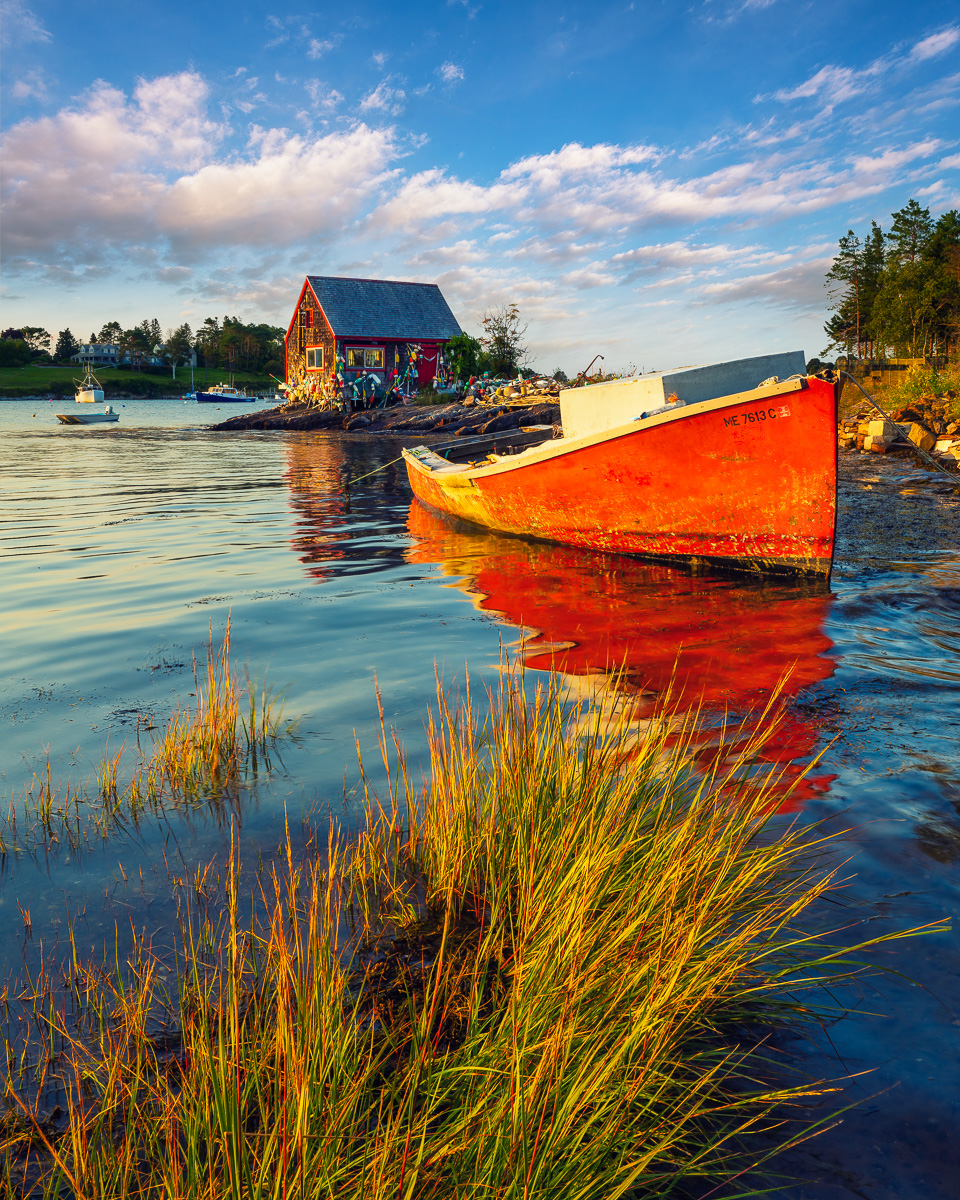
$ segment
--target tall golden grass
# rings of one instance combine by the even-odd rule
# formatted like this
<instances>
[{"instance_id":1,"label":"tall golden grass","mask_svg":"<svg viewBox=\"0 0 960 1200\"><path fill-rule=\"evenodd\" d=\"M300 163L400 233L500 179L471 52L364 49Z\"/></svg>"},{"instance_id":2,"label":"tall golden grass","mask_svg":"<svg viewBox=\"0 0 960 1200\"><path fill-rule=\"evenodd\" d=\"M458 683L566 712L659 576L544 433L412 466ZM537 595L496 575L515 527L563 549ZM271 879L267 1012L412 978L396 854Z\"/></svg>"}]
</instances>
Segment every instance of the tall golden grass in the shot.
<instances>
[{"instance_id":1,"label":"tall golden grass","mask_svg":"<svg viewBox=\"0 0 960 1200\"><path fill-rule=\"evenodd\" d=\"M556 1197L579 1200L666 1196L682 1183L705 1191L756 1166L750 1135L776 1128L790 1109L830 1087L770 1083L758 1031L809 1020L822 984L859 968L802 919L837 883L818 835L769 825L780 793L774 771L759 777L753 767L764 733L732 738L737 750L698 770L697 720L660 715L641 744L627 746L614 730L570 737L567 708L552 687L527 701L520 680L505 676L486 719L441 694L430 727L431 771L421 789L384 736L382 750L393 785L381 799L368 790L366 828L349 845L332 830L325 855L298 865L289 846L285 867L262 878L258 921L244 926L235 855L230 857L226 909L218 932L201 909L186 918L171 988L145 945L117 975L92 987L80 1028L51 1010L42 1025L55 1042L64 1115L55 1121L11 1082L4 1145L6 1187L40 1197L301 1200ZM780 1126L781 1142L804 1136L802 1128Z\"/></svg>"},{"instance_id":2,"label":"tall golden grass","mask_svg":"<svg viewBox=\"0 0 960 1200\"><path fill-rule=\"evenodd\" d=\"M21 797L11 800L6 814L0 817L0 860L12 854L49 849L63 842L75 852L136 823L145 811L156 815L197 804L227 807L269 767L279 739L292 731L292 723L284 720L280 699L246 677L242 681L230 657L231 619L218 643L211 628L203 661L193 656L194 705L177 707L160 735L145 752L141 747L138 725L136 760L130 772L125 771L126 743L113 756L108 749L89 783L79 787L67 782L62 789L52 781L48 754L44 775L35 775Z\"/></svg>"}]
</instances>

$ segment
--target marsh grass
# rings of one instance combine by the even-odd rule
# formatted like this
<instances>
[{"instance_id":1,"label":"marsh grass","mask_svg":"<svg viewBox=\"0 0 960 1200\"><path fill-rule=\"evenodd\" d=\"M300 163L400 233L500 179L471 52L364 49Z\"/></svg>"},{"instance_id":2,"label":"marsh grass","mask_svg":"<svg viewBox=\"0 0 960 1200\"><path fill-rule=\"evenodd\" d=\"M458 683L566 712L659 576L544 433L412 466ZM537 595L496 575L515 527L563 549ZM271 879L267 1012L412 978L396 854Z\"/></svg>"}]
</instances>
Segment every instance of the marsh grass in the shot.
<instances>
[{"instance_id":1,"label":"marsh grass","mask_svg":"<svg viewBox=\"0 0 960 1200\"><path fill-rule=\"evenodd\" d=\"M45 852L64 844L74 853L136 825L146 813L159 818L170 812L201 806L225 813L234 812L242 792L253 787L261 774L272 769L280 740L293 734L294 723L284 719L281 700L246 676L242 680L230 658L230 617L219 645L211 629L203 660L193 657L193 705L176 707L165 729L144 750L138 725L135 749L128 752L126 742L113 754L108 747L91 780L79 787L68 780L62 787L52 780L48 752L44 774L36 774L21 796L11 800L6 814L0 817L0 861L11 854ZM135 759L128 770L127 758Z\"/></svg>"},{"instance_id":2,"label":"marsh grass","mask_svg":"<svg viewBox=\"0 0 960 1200\"><path fill-rule=\"evenodd\" d=\"M702 767L697 718L661 712L640 744L599 728L571 733L570 711L554 687L526 699L521 680L505 675L486 719L441 693L430 726L431 769L422 788L411 780L399 747L384 734L380 748L392 783L383 797L366 790L367 825L349 844L332 829L325 854L296 863L288 838L286 863L261 875L256 918L245 917L232 852L220 919L200 905L184 914L179 950L166 983L159 960L142 943L125 969L93 978L83 995L83 1022L45 1006L29 1058L36 1071L50 1043L62 1102L56 1119L24 1088L8 1083L4 1151L7 1188L37 1197L239 1199L524 1197L603 1198L700 1194L727 1180L726 1196L750 1192L735 1181L764 1156L750 1149L753 1133L790 1145L811 1131L784 1118L832 1086L774 1084L766 1035L815 1020L825 984L859 972L860 951L833 949L811 910L838 885L818 833L776 824L778 772L756 773L757 754L777 721L772 711L760 731L731 730L731 750Z\"/></svg>"}]
</instances>

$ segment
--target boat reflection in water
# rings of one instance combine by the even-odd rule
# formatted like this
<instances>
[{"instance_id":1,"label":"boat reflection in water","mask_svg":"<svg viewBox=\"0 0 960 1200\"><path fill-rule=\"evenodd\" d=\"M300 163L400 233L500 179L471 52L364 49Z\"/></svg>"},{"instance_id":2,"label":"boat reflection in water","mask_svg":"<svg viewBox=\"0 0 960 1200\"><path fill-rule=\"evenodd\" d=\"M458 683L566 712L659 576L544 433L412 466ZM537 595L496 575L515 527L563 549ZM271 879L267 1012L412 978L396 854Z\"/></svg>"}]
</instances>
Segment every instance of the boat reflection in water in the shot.
<instances>
[{"instance_id":1,"label":"boat reflection in water","mask_svg":"<svg viewBox=\"0 0 960 1200\"><path fill-rule=\"evenodd\" d=\"M294 519L292 546L310 578L319 583L335 577L376 572L403 562L403 547L395 532L403 523L409 503L409 492L398 467L383 470L382 453L377 446L345 443L325 435L304 435L286 440L283 449L286 465L284 478ZM370 474L363 487L348 499L348 480Z\"/></svg>"},{"instance_id":2,"label":"boat reflection in water","mask_svg":"<svg viewBox=\"0 0 960 1200\"><path fill-rule=\"evenodd\" d=\"M636 558L510 537L456 523L413 500L407 525L416 542L408 551L409 561L438 564L479 609L521 629L517 655L526 668L560 674L571 697L589 698L594 709L610 718L626 716L641 732L664 695L680 696L680 710L701 707L705 762L724 718L749 730L779 686L787 704L781 727L763 747L762 759L783 766L783 809L797 808L814 793L826 790L833 776L811 776L799 781L821 738L821 724L795 704L803 690L833 674L834 662L825 656L833 644L821 630L830 599L825 589L713 576L692 576L681 570Z\"/></svg>"}]
</instances>

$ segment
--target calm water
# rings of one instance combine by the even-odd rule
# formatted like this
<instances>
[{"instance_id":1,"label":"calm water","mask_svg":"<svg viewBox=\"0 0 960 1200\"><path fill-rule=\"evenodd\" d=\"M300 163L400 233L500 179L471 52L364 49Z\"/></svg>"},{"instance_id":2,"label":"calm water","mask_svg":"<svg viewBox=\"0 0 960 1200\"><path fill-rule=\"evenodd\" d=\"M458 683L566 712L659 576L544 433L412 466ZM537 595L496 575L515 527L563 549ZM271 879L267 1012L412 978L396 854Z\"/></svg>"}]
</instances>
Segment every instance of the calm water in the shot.
<instances>
[{"instance_id":1,"label":"calm water","mask_svg":"<svg viewBox=\"0 0 960 1200\"><path fill-rule=\"evenodd\" d=\"M681 653L679 672L713 711L752 709L789 669L792 718L770 754L781 762L802 761L826 748L822 762L791 801L800 817L842 831L840 853L852 856L843 907L823 916L839 925L869 918L868 931L913 926L956 914L960 832L960 497L897 463L845 459L838 558L830 595L716 579L449 526L413 503L397 464L355 486L346 504L342 484L396 457L398 447L327 435L217 434L202 427L223 414L175 401L127 402L117 428L66 429L56 424L51 403L0 402L0 652L0 780L8 803L49 759L55 779L83 782L103 754L190 697L193 655L231 616L234 657L283 691L287 713L300 717L299 737L236 813L242 849L268 857L276 849L284 821L331 811L350 824L357 807L343 792L356 781L355 732L374 763L377 725L375 683L413 761L422 760L424 717L439 669L445 681L495 679L503 643L536 674L557 669L602 707L627 700L641 718ZM845 1123L793 1156L788 1168L810 1181L786 1191L794 1200L956 1197L960 1178L960 1002L958 933L954 932L878 950L875 960L902 972L864 985L861 1006L876 1015L834 1021L816 1045L789 1047L812 1074L871 1071L848 1088ZM99 953L118 923L143 928L161 944L168 936L183 878L227 847L232 823L222 816L197 814L188 821L143 829L74 859L67 847L7 863L1 893L0 954L4 978L37 961L37 944L56 945L72 920L82 951ZM620 696L611 694L609 666L625 667Z\"/></svg>"}]
</instances>

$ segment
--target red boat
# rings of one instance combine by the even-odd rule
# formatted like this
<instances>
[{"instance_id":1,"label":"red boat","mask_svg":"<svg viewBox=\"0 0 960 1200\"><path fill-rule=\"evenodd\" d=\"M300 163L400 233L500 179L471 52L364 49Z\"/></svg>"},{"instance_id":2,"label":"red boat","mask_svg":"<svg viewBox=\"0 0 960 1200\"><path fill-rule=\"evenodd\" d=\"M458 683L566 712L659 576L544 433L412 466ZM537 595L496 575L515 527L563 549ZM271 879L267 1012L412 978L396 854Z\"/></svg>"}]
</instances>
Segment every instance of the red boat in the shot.
<instances>
[{"instance_id":1,"label":"red boat","mask_svg":"<svg viewBox=\"0 0 960 1200\"><path fill-rule=\"evenodd\" d=\"M802 351L666 372L561 392L562 438L549 428L526 432L526 447L511 454L508 434L496 434L494 452L472 461L450 461L460 448L453 444L444 456L423 446L403 450L409 478L416 497L438 510L496 530L600 550L717 565L760 574L782 573L830 576L836 517L836 430L838 385L829 379L806 375ZM479 452L474 442L463 447L463 457Z\"/></svg>"}]
</instances>

